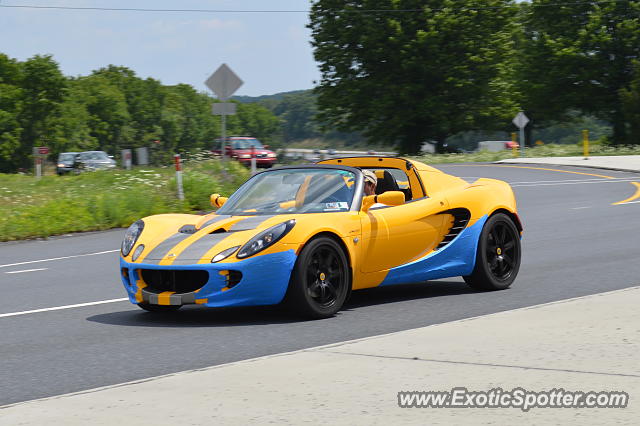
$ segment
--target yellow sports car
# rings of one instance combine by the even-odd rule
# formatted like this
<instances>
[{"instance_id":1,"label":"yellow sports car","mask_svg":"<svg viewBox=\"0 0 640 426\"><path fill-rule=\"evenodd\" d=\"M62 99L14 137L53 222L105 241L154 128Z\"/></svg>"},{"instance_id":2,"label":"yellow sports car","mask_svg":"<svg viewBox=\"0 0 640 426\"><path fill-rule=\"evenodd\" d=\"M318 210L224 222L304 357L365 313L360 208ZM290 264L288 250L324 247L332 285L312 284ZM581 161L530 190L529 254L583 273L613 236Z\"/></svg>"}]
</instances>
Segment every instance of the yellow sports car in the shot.
<instances>
[{"instance_id":1,"label":"yellow sports car","mask_svg":"<svg viewBox=\"0 0 640 426\"><path fill-rule=\"evenodd\" d=\"M357 157L326 160L312 165L281 167L256 174L228 198L213 194L210 201L218 210L207 215L169 214L150 216L137 221L127 230L122 244L120 266L122 281L131 301L150 311L176 310L187 303L215 307L279 304L284 301L303 315L313 318L329 317L339 311L352 290L460 276L475 289L494 290L510 287L518 272L521 258L520 241L522 230L512 189L503 181L482 178L470 183L421 163L401 158ZM365 180L372 172L378 177L374 195L366 195Z\"/></svg>"}]
</instances>

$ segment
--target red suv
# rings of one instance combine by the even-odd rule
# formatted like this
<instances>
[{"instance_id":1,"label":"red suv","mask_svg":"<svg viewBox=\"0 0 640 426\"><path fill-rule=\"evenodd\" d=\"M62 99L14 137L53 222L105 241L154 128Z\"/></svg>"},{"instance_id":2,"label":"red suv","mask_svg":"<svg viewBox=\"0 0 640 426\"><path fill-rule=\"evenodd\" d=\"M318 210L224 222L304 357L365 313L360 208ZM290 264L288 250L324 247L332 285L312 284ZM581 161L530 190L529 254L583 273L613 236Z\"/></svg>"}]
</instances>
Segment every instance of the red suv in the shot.
<instances>
[{"instance_id":1,"label":"red suv","mask_svg":"<svg viewBox=\"0 0 640 426\"><path fill-rule=\"evenodd\" d=\"M251 165L251 156L255 155L257 167L271 168L277 161L276 154L272 151L268 149L269 145L263 145L258 139L251 137L232 136L226 138L225 155L237 160L242 164L249 166ZM220 146L223 138L215 139L213 153L219 155L221 154Z\"/></svg>"}]
</instances>

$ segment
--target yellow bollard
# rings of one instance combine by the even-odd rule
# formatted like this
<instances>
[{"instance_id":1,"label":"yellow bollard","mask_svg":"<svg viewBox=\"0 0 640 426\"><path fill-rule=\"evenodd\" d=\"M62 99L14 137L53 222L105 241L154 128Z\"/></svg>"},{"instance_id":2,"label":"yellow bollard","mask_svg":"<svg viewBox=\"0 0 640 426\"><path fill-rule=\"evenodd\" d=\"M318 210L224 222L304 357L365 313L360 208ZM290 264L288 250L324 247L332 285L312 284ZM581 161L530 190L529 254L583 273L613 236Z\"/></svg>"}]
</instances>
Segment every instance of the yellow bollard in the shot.
<instances>
[{"instance_id":1,"label":"yellow bollard","mask_svg":"<svg viewBox=\"0 0 640 426\"><path fill-rule=\"evenodd\" d=\"M516 144L517 140L517 133L513 132L511 134L511 138L513 143L512 145L512 149L513 157L518 157L518 149Z\"/></svg>"},{"instance_id":2,"label":"yellow bollard","mask_svg":"<svg viewBox=\"0 0 640 426\"><path fill-rule=\"evenodd\" d=\"M583 149L584 159L588 159L589 155L589 130L584 130L582 131L583 139Z\"/></svg>"}]
</instances>

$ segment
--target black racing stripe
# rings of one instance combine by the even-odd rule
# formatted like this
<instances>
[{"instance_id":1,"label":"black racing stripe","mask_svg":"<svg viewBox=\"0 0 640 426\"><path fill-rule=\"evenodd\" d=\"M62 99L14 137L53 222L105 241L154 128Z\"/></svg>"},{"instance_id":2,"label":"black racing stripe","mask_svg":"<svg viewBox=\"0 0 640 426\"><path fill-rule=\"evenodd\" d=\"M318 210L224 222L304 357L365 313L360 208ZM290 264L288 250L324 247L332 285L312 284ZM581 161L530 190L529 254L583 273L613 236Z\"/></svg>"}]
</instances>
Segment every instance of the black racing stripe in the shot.
<instances>
[{"instance_id":1,"label":"black racing stripe","mask_svg":"<svg viewBox=\"0 0 640 426\"><path fill-rule=\"evenodd\" d=\"M201 226L200 225L199 229L202 229L217 222L227 219L228 219L232 216L228 215L218 215L211 219L210 219Z\"/></svg>"},{"instance_id":2,"label":"black racing stripe","mask_svg":"<svg viewBox=\"0 0 640 426\"><path fill-rule=\"evenodd\" d=\"M159 261L163 259L169 252L173 247L185 239L191 236L193 234L176 233L166 239L152 250L144 259L141 263L154 263L148 261Z\"/></svg>"},{"instance_id":3,"label":"black racing stripe","mask_svg":"<svg viewBox=\"0 0 640 426\"><path fill-rule=\"evenodd\" d=\"M228 230L231 231L242 231L255 229L261 225L265 221L276 216L274 215L269 215L267 216L253 216L236 223Z\"/></svg>"},{"instance_id":4,"label":"black racing stripe","mask_svg":"<svg viewBox=\"0 0 640 426\"><path fill-rule=\"evenodd\" d=\"M192 264L198 261L207 251L230 235L229 233L217 233L215 234L206 234L190 245L174 260L173 265L179 265Z\"/></svg>"}]
</instances>

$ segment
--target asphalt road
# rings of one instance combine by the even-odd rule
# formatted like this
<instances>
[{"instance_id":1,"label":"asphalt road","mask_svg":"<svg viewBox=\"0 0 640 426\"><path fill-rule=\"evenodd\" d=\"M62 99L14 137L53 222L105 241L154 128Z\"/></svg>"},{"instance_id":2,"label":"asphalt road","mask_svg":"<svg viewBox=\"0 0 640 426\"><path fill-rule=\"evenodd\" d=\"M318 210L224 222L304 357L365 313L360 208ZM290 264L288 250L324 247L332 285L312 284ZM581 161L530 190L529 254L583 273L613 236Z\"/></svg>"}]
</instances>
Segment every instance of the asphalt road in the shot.
<instances>
[{"instance_id":1,"label":"asphalt road","mask_svg":"<svg viewBox=\"0 0 640 426\"><path fill-rule=\"evenodd\" d=\"M554 167L563 172L516 166L482 165L438 165L445 172L467 178L490 177L509 181L515 190L525 231L523 239L523 262L519 276L511 289L499 292L481 293L471 291L459 278L355 292L345 309L334 318L317 321L298 321L275 308L251 308L216 310L194 307L186 308L173 315L160 316L144 312L127 301L118 274L118 250L123 230L59 237L48 240L0 244L0 385L0 405L114 384L265 355L413 328L563 299L640 285L640 203L612 205L631 196L637 190L628 181L640 181L640 174ZM108 302L57 310L30 311L91 302Z\"/></svg>"}]
</instances>

